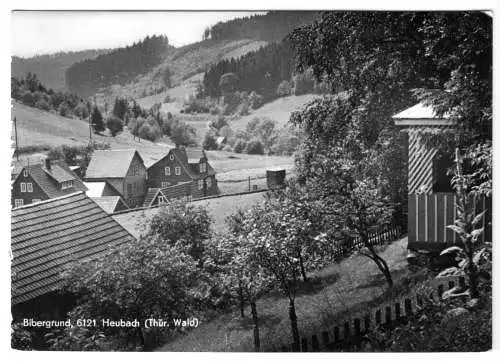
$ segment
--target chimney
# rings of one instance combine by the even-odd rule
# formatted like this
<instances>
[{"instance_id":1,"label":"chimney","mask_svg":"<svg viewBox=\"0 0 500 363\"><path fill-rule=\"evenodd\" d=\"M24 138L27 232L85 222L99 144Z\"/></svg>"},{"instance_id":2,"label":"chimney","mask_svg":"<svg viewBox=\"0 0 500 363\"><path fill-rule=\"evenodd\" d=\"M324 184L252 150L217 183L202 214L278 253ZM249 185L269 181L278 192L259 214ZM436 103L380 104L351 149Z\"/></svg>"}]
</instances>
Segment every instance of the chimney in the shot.
<instances>
[{"instance_id":1,"label":"chimney","mask_svg":"<svg viewBox=\"0 0 500 363\"><path fill-rule=\"evenodd\" d=\"M49 157L48 156L45 160L45 167L49 172L51 169L51 161Z\"/></svg>"}]
</instances>

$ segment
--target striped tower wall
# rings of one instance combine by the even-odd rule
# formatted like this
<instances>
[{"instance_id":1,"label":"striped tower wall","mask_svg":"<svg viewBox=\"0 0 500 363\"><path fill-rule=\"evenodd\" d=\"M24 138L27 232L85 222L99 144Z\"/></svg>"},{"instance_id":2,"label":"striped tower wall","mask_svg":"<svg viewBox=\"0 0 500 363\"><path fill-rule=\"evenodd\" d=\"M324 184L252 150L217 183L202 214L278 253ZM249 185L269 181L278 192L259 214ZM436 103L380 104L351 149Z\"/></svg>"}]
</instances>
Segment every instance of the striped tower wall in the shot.
<instances>
[{"instance_id":1,"label":"striped tower wall","mask_svg":"<svg viewBox=\"0 0 500 363\"><path fill-rule=\"evenodd\" d=\"M433 172L433 161L437 153L437 149L426 146L422 139L421 132L425 127L414 126L405 130L408 134L408 249L440 250L458 242L456 234L446 226L453 224L456 218L456 195L452 193L433 193L432 189L435 179ZM491 198L475 199L473 207L477 214L487 208L490 212L483 217L482 225L486 228L481 240L491 241ZM432 126L437 128L444 129L450 126Z\"/></svg>"}]
</instances>

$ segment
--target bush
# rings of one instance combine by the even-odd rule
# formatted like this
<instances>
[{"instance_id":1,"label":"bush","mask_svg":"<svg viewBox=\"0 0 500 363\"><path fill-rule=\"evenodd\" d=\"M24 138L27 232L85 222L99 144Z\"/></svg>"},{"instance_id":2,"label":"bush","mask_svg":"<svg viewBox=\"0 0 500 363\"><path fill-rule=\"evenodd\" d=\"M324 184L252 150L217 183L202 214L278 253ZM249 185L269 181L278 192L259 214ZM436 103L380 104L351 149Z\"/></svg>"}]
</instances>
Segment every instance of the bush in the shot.
<instances>
[{"instance_id":1,"label":"bush","mask_svg":"<svg viewBox=\"0 0 500 363\"><path fill-rule=\"evenodd\" d=\"M36 108L46 111L50 111L51 110L51 106L50 105L46 100L42 99L38 101L37 101L35 105Z\"/></svg>"},{"instance_id":2,"label":"bush","mask_svg":"<svg viewBox=\"0 0 500 363\"><path fill-rule=\"evenodd\" d=\"M170 137L172 141L175 145L192 146L197 146L196 137L196 130L192 127L181 121L176 120L176 122L173 122L170 127L171 131L170 132Z\"/></svg>"},{"instance_id":3,"label":"bush","mask_svg":"<svg viewBox=\"0 0 500 363\"><path fill-rule=\"evenodd\" d=\"M291 94L291 85L288 81L284 80L279 85L276 92L278 97L283 97L290 96Z\"/></svg>"},{"instance_id":4,"label":"bush","mask_svg":"<svg viewBox=\"0 0 500 363\"><path fill-rule=\"evenodd\" d=\"M233 149L234 152L237 153L243 153L247 146L247 144L245 140L239 139L235 142Z\"/></svg>"},{"instance_id":5,"label":"bush","mask_svg":"<svg viewBox=\"0 0 500 363\"><path fill-rule=\"evenodd\" d=\"M196 98L191 96L188 101L184 104L184 113L190 114L191 113L207 113L210 111L211 105L205 100Z\"/></svg>"},{"instance_id":6,"label":"bush","mask_svg":"<svg viewBox=\"0 0 500 363\"><path fill-rule=\"evenodd\" d=\"M113 137L114 137L119 133L123 131L123 122L119 118L112 116L111 116L106 119L106 126L110 132Z\"/></svg>"},{"instance_id":7,"label":"bush","mask_svg":"<svg viewBox=\"0 0 500 363\"><path fill-rule=\"evenodd\" d=\"M250 154L254 154L263 155L264 153L264 149L261 141L259 140L253 140L249 142L247 146L247 153Z\"/></svg>"},{"instance_id":8,"label":"bush","mask_svg":"<svg viewBox=\"0 0 500 363\"><path fill-rule=\"evenodd\" d=\"M141 138L151 141L156 141L160 136L161 138L161 133L159 129L152 126L147 123L143 123L138 130L138 136Z\"/></svg>"},{"instance_id":9,"label":"bush","mask_svg":"<svg viewBox=\"0 0 500 363\"><path fill-rule=\"evenodd\" d=\"M59 106L59 110L58 111L60 116L66 117L69 116L70 110L67 103L65 102Z\"/></svg>"},{"instance_id":10,"label":"bush","mask_svg":"<svg viewBox=\"0 0 500 363\"><path fill-rule=\"evenodd\" d=\"M217 150L217 148L216 135L215 135L211 132L207 132L204 137L203 143L202 145L204 150Z\"/></svg>"},{"instance_id":11,"label":"bush","mask_svg":"<svg viewBox=\"0 0 500 363\"><path fill-rule=\"evenodd\" d=\"M252 109L256 109L260 108L263 104L263 96L258 94L254 91L252 91L249 95L248 97L249 105Z\"/></svg>"},{"instance_id":12,"label":"bush","mask_svg":"<svg viewBox=\"0 0 500 363\"><path fill-rule=\"evenodd\" d=\"M81 119L86 119L89 115L89 113L87 107L82 103L80 103L73 111L75 115Z\"/></svg>"},{"instance_id":13,"label":"bush","mask_svg":"<svg viewBox=\"0 0 500 363\"><path fill-rule=\"evenodd\" d=\"M35 103L35 98L33 94L29 91L26 91L21 97L21 102L26 105L29 106L33 107Z\"/></svg>"}]
</instances>

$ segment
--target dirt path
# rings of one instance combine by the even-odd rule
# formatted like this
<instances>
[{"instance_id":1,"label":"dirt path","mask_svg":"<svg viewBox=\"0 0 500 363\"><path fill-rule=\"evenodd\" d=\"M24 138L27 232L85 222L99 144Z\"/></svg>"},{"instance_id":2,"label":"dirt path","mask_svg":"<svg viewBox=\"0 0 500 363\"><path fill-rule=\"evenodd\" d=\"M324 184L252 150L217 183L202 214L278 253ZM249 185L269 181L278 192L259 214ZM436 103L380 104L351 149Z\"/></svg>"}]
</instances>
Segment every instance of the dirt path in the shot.
<instances>
[{"instance_id":1,"label":"dirt path","mask_svg":"<svg viewBox=\"0 0 500 363\"><path fill-rule=\"evenodd\" d=\"M386 290L384 278L372 261L362 256L353 256L337 264L333 265L320 271L313 276L314 283L296 299L296 307L299 324L299 331L307 331L321 326L321 322L338 313L362 303L381 296ZM241 318L238 311L226 314L206 323L201 322L199 326L187 334L172 341L157 350L162 351L252 351L252 332L253 326L248 306L245 318ZM288 316L288 300L277 293L272 293L258 301L257 307L261 326L262 345L291 340ZM407 270L406 253L407 237L391 243L381 254L390 266L396 284L411 273Z\"/></svg>"}]
</instances>

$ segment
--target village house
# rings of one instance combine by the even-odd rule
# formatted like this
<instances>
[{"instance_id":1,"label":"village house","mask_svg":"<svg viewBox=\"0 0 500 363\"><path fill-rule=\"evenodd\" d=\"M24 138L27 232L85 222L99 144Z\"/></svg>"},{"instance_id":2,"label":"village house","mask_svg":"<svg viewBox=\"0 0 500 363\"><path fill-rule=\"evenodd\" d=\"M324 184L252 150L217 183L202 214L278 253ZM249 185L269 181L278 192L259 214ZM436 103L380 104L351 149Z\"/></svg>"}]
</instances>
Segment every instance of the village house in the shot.
<instances>
[{"instance_id":1,"label":"village house","mask_svg":"<svg viewBox=\"0 0 500 363\"><path fill-rule=\"evenodd\" d=\"M426 131L449 130L454 128L454 122L446 115L438 118L432 108L420 103L393 116L395 125L400 127L407 134L406 143L408 158L408 250L441 250L457 242L457 235L446 226L453 224L456 218L456 196L451 185L451 180L446 170L455 162L445 155L440 155L437 148L425 144L423 135ZM483 218L483 225L486 231L481 238L491 240L491 213L487 213ZM491 201L483 198L474 201L477 213L487 208L491 212Z\"/></svg>"},{"instance_id":2,"label":"village house","mask_svg":"<svg viewBox=\"0 0 500 363\"><path fill-rule=\"evenodd\" d=\"M217 183L215 171L209 163L206 155L203 150L187 150L182 147L170 149L167 155L153 164L147 170L148 178L148 192L144 202L144 206L150 206L160 204L170 199L184 197L193 198L197 198L220 194Z\"/></svg>"},{"instance_id":3,"label":"village house","mask_svg":"<svg viewBox=\"0 0 500 363\"><path fill-rule=\"evenodd\" d=\"M144 200L146 194L147 186L146 182L147 176L146 170L143 159L136 150L97 150L94 153L86 172L85 182L106 182L118 192L128 206L132 208L141 206Z\"/></svg>"},{"instance_id":4,"label":"village house","mask_svg":"<svg viewBox=\"0 0 500 363\"><path fill-rule=\"evenodd\" d=\"M27 165L16 168L16 175L12 181L11 206L15 208L49 199L55 198L80 191L86 191L87 189L83 183L75 173L62 161L52 161L48 158L38 164Z\"/></svg>"},{"instance_id":5,"label":"village house","mask_svg":"<svg viewBox=\"0 0 500 363\"><path fill-rule=\"evenodd\" d=\"M75 304L75 297L60 292L61 284L61 273L68 264L98 257L106 253L112 248L124 243L134 241L134 237L104 211L90 198L83 191L17 208L12 211L11 231L12 269L12 314L15 321L31 318L41 320L66 319L66 314ZM43 341L39 336L38 344Z\"/></svg>"}]
</instances>

